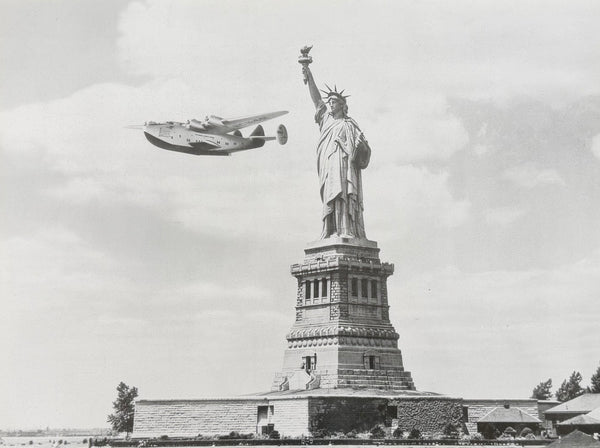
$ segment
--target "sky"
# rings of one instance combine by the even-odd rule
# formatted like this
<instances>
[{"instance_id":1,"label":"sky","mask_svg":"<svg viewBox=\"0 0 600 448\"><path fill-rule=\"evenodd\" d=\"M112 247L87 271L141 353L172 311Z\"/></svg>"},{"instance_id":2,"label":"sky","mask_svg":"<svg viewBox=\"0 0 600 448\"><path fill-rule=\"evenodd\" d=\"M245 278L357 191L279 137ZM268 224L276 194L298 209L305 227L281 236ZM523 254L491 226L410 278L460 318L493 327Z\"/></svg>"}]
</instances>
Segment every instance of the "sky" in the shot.
<instances>
[{"instance_id":1,"label":"sky","mask_svg":"<svg viewBox=\"0 0 600 448\"><path fill-rule=\"evenodd\" d=\"M363 173L366 233L381 249L381 259L396 266L388 282L391 321L399 335L405 368L411 372L417 389L466 398L527 398L536 384L551 377L555 390L574 370L582 373L584 387L600 364L600 160L600 3L596 1L245 1L0 0L0 382L0 429L49 427L105 427L119 381L138 387L141 399L229 396L269 390L274 373L282 366L285 336L293 323L296 287L289 265L300 262L307 243L319 239L321 225L315 151L318 134L312 104L297 61L300 47L312 43L313 71L318 86L335 84L349 95L349 113L360 125L373 149L370 165ZM200 119L207 115L235 117L285 109L291 113L264 125L267 134L285 123L290 141L222 158L201 157L161 150L125 126L149 121Z\"/></svg>"}]
</instances>

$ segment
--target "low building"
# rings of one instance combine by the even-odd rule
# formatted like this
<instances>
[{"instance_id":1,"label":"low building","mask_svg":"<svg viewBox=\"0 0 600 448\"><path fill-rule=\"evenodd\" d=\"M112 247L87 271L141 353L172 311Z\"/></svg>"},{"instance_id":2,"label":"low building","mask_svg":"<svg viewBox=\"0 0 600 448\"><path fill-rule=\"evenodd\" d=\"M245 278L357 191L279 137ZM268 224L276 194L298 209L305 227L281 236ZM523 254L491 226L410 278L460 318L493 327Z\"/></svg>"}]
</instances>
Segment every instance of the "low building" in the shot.
<instances>
[{"instance_id":1,"label":"low building","mask_svg":"<svg viewBox=\"0 0 600 448\"><path fill-rule=\"evenodd\" d=\"M591 412L573 417L558 424L557 431L559 435L567 434L575 430L579 430L588 434L595 434L600 433L600 407Z\"/></svg>"},{"instance_id":2,"label":"low building","mask_svg":"<svg viewBox=\"0 0 600 448\"><path fill-rule=\"evenodd\" d=\"M520 408L512 407L507 403L503 406L494 408L477 422L477 428L479 433L483 434L485 438L493 438L497 433L502 433L509 427L516 431L517 436L527 427L535 433L539 433L541 422L538 418L528 414Z\"/></svg>"},{"instance_id":3,"label":"low building","mask_svg":"<svg viewBox=\"0 0 600 448\"><path fill-rule=\"evenodd\" d=\"M550 421L555 429L560 424L566 421L591 412L600 407L600 393L587 393L580 396L545 411L545 416L546 420Z\"/></svg>"},{"instance_id":4,"label":"low building","mask_svg":"<svg viewBox=\"0 0 600 448\"><path fill-rule=\"evenodd\" d=\"M267 434L276 429L284 437L298 437L319 434L347 433L351 431L366 432L378 424L387 427L389 432L398 427L406 431L415 429L424 434L442 434L449 424L459 430L462 400L436 394L411 391L396 393L368 390L348 389L323 389L277 392L268 392L264 394L232 398L189 400L140 400L135 403L134 438L187 437L225 435L233 431L243 434Z\"/></svg>"},{"instance_id":5,"label":"low building","mask_svg":"<svg viewBox=\"0 0 600 448\"><path fill-rule=\"evenodd\" d=\"M490 419L495 418L494 414L500 418L500 411L491 415L492 411L501 408L511 409L510 413L514 419L522 418L535 425L538 429L542 421L538 417L539 411L537 399L463 399L463 421L467 431L471 434L482 431L479 422L484 418ZM499 426L504 428L500 432L506 427L511 425L504 425L502 421L498 421ZM516 416L519 411L523 413L521 418ZM485 421L481 423L494 423L489 421ZM535 428L530 428L535 431Z\"/></svg>"}]
</instances>

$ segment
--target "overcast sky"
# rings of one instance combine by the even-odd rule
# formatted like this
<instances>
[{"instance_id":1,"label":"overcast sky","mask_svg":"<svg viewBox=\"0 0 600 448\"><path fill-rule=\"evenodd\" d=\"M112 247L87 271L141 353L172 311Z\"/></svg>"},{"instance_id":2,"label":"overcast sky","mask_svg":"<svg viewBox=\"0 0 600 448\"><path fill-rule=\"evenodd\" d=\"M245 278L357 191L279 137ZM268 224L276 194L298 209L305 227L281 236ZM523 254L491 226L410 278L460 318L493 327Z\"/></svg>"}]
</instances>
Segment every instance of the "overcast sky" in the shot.
<instances>
[{"instance_id":1,"label":"overcast sky","mask_svg":"<svg viewBox=\"0 0 600 448\"><path fill-rule=\"evenodd\" d=\"M600 1L579 1L193 1L0 0L0 354L0 428L105 426L119 381L139 387L140 398L196 398L268 391L274 372L281 367L286 334L293 323L296 285L288 266L301 260L306 243L318 239L321 229L315 150L318 134L312 105L297 59L301 46L314 43L312 68L317 82L347 89L351 116L357 120L373 148L371 164L363 174L367 238L378 242L382 260L395 263L395 274L388 280L392 321L399 335L406 369L412 372L417 389L468 398L526 398L540 381L552 378L555 388L574 370L581 371L586 386L600 362ZM227 158L199 157L160 150L125 126L151 120L186 120L212 114L231 117L283 109L291 113L264 125L269 134L284 122L291 136L286 147L273 144Z\"/></svg>"}]
</instances>

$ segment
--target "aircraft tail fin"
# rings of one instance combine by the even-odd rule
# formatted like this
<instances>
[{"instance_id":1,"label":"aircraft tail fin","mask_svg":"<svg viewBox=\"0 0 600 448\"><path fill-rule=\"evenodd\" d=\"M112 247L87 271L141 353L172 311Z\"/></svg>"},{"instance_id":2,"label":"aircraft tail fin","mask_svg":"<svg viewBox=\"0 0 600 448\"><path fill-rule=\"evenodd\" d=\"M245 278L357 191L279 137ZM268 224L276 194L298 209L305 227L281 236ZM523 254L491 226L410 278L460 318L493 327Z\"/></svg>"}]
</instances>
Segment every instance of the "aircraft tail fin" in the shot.
<instances>
[{"instance_id":1,"label":"aircraft tail fin","mask_svg":"<svg viewBox=\"0 0 600 448\"><path fill-rule=\"evenodd\" d=\"M249 138L256 137L264 137L265 135L263 127L259 124L250 135ZM260 147L264 146L265 142L265 140L261 138L256 138L251 140L257 145L254 147Z\"/></svg>"}]
</instances>

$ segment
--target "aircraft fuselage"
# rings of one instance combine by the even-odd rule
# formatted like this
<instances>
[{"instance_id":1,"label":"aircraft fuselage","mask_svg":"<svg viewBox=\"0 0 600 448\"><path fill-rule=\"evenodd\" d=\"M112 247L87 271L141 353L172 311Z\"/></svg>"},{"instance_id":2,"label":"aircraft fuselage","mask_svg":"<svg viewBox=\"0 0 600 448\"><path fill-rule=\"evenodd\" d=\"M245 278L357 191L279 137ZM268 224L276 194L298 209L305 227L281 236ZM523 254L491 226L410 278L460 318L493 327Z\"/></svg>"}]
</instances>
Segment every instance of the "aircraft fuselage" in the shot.
<instances>
[{"instance_id":1,"label":"aircraft fuselage","mask_svg":"<svg viewBox=\"0 0 600 448\"><path fill-rule=\"evenodd\" d=\"M144 126L144 134L148 141L158 147L169 150L199 155L217 155L224 156L229 155L233 152L241 151L260 147L264 145L266 139L247 137L247 138L236 135L226 134L213 134L203 133L189 129L184 123L170 122L164 123L149 123Z\"/></svg>"}]
</instances>

